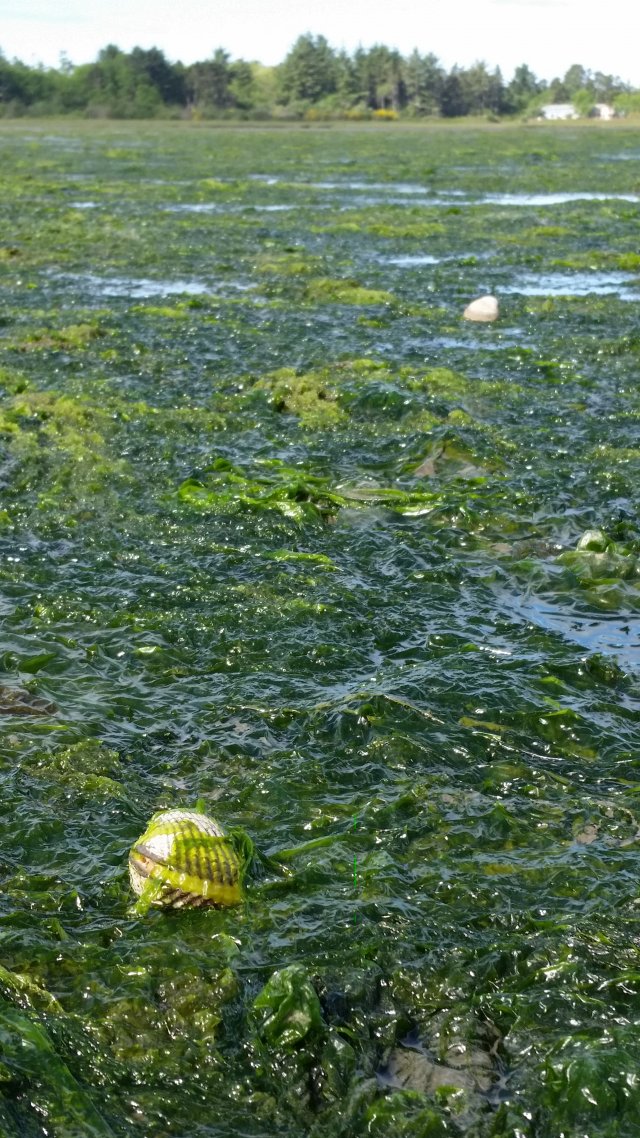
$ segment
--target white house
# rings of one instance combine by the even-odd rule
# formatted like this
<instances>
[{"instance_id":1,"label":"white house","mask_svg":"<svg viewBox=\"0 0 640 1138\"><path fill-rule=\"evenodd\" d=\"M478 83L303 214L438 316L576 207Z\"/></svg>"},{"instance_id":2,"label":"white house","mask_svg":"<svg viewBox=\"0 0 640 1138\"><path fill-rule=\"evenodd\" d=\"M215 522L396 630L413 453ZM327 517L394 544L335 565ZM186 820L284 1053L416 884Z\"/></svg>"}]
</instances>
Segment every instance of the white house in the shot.
<instances>
[{"instance_id":1,"label":"white house","mask_svg":"<svg viewBox=\"0 0 640 1138\"><path fill-rule=\"evenodd\" d=\"M577 119L581 117L574 105L570 103L558 103L556 104L547 104L540 108L538 117L550 121L555 121L571 119ZM599 118L607 121L616 117L616 112L614 107L608 104L602 103L595 103L588 114L588 117L595 118Z\"/></svg>"},{"instance_id":2,"label":"white house","mask_svg":"<svg viewBox=\"0 0 640 1138\"><path fill-rule=\"evenodd\" d=\"M550 121L556 121L566 119L578 119L579 115L572 103L559 103L555 104L549 104L542 106L538 116Z\"/></svg>"},{"instance_id":3,"label":"white house","mask_svg":"<svg viewBox=\"0 0 640 1138\"><path fill-rule=\"evenodd\" d=\"M616 112L614 107L608 104L602 103L596 103L591 112L591 116L606 120L610 120L616 117Z\"/></svg>"}]
</instances>

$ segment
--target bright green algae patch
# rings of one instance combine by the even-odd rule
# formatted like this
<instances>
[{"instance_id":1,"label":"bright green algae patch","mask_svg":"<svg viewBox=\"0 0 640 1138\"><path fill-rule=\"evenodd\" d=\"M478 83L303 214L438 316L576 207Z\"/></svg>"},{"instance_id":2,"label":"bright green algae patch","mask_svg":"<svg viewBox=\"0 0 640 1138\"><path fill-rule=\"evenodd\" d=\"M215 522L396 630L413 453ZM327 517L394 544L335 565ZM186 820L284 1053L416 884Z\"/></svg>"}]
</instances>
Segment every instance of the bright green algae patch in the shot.
<instances>
[{"instance_id":1,"label":"bright green algae patch","mask_svg":"<svg viewBox=\"0 0 640 1138\"><path fill-rule=\"evenodd\" d=\"M622 123L604 127L276 129L5 122L0 128L4 254L0 254L0 574L4 632L0 683L2 812L0 1022L0 1130L12 1138L98 1134L344 1138L450 1135L454 1138L634 1138L638 1119L639 641L640 632L637 266L639 131ZM196 803L221 822L244 866L256 846L242 904L225 911L132 913L127 854L154 812ZM491 289L501 297L501 321L474 327L460 319L467 301Z\"/></svg>"}]
</instances>

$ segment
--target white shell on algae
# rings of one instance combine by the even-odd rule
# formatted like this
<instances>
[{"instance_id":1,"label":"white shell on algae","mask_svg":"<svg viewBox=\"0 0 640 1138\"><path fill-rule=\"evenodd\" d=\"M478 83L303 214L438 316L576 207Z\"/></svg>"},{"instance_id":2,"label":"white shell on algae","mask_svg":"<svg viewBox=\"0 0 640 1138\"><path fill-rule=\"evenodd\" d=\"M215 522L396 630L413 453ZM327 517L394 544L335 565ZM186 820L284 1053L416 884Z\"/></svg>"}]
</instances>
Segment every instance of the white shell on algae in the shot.
<instances>
[{"instance_id":1,"label":"white shell on algae","mask_svg":"<svg viewBox=\"0 0 640 1138\"><path fill-rule=\"evenodd\" d=\"M465 309L463 315L464 319L477 322L493 322L498 318L499 312L499 306L497 298L492 295L486 295L472 301Z\"/></svg>"},{"instance_id":2,"label":"white shell on algae","mask_svg":"<svg viewBox=\"0 0 640 1138\"><path fill-rule=\"evenodd\" d=\"M132 889L144 901L162 907L181 908L207 905L226 906L238 904L242 899L239 859L216 820L196 811L186 810L168 810L154 815L146 831L132 847L129 857L129 870Z\"/></svg>"}]
</instances>

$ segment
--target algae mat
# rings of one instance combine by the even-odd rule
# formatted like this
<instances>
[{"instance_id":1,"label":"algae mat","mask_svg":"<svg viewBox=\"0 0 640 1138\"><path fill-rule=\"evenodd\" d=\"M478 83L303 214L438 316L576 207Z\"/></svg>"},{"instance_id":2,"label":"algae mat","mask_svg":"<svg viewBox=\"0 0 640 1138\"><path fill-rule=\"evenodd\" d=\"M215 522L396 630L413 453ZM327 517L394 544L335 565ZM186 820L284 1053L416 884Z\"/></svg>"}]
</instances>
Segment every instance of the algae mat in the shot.
<instances>
[{"instance_id":1,"label":"algae mat","mask_svg":"<svg viewBox=\"0 0 640 1138\"><path fill-rule=\"evenodd\" d=\"M0 125L0 267L2 719L0 1133L10 1136L459 1136L478 1138L625 1138L637 1133L640 1002L639 936L640 346L640 131L627 127L224 129L202 126L16 122ZM261 854L237 909L132 915L127 853L153 812L200 801L226 828L246 830ZM501 297L501 321L484 327L461 322L464 304L488 290Z\"/></svg>"}]
</instances>

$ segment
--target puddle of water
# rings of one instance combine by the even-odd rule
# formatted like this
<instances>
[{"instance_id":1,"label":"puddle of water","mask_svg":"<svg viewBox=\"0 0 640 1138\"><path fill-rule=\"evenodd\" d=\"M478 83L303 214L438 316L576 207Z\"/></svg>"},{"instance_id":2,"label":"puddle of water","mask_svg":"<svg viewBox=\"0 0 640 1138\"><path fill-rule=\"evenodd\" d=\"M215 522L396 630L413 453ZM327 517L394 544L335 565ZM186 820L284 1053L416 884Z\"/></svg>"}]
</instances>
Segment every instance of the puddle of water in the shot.
<instances>
[{"instance_id":1,"label":"puddle of water","mask_svg":"<svg viewBox=\"0 0 640 1138\"><path fill-rule=\"evenodd\" d=\"M632 616L616 616L610 619L593 615L581 616L531 597L516 605L518 614L552 632L559 633L590 651L615 656L622 666L635 670L640 669L640 618Z\"/></svg>"},{"instance_id":2,"label":"puddle of water","mask_svg":"<svg viewBox=\"0 0 640 1138\"><path fill-rule=\"evenodd\" d=\"M476 336L465 338L458 338L450 336L420 337L413 337L406 340L407 347L411 350L428 353L435 349L456 350L460 349L466 352L472 352L477 350L488 351L502 351L506 349L518 348L530 342L524 335L516 339L496 338L495 331L481 340ZM487 329L492 326L486 325Z\"/></svg>"},{"instance_id":3,"label":"puddle of water","mask_svg":"<svg viewBox=\"0 0 640 1138\"><path fill-rule=\"evenodd\" d=\"M77 202L70 202L69 204L70 208L73 208L81 210L99 208L99 203L91 201L79 201Z\"/></svg>"},{"instance_id":4,"label":"puddle of water","mask_svg":"<svg viewBox=\"0 0 640 1138\"><path fill-rule=\"evenodd\" d=\"M212 291L204 282L183 280L171 281L154 281L149 279L131 280L116 278L110 281L99 278L93 278L93 283L97 291L106 296L127 296L133 298L144 298L185 294L192 295L201 295Z\"/></svg>"},{"instance_id":5,"label":"puddle of water","mask_svg":"<svg viewBox=\"0 0 640 1138\"><path fill-rule=\"evenodd\" d=\"M274 212L289 211L298 208L296 205L290 204L268 204L264 205L252 205L243 207L244 210L249 211Z\"/></svg>"},{"instance_id":6,"label":"puddle of water","mask_svg":"<svg viewBox=\"0 0 640 1138\"><path fill-rule=\"evenodd\" d=\"M472 197L466 197L459 191L449 191L446 197L433 197L423 190L423 196L413 198L414 204L442 208L458 208L485 205L494 205L523 207L560 205L577 201L605 201L614 200L640 203L640 195L633 194L576 192L540 193L522 193L482 194ZM356 192L348 200L350 205L342 208L382 205L403 204L405 199L396 197L371 193L360 193Z\"/></svg>"},{"instance_id":7,"label":"puddle of water","mask_svg":"<svg viewBox=\"0 0 640 1138\"><path fill-rule=\"evenodd\" d=\"M429 192L428 187L420 184L403 182L395 183L381 183L362 180L341 180L337 181L325 180L319 181L291 180L275 176L259 175L249 175L250 180L258 181L266 185L275 185L285 182L296 187L334 191L360 191L369 192L373 191L386 194L394 193L406 195L423 195ZM452 195L462 191L451 191Z\"/></svg>"},{"instance_id":8,"label":"puddle of water","mask_svg":"<svg viewBox=\"0 0 640 1138\"><path fill-rule=\"evenodd\" d=\"M632 150L627 152L600 155L597 160L601 162L616 161L640 161L640 150Z\"/></svg>"},{"instance_id":9,"label":"puddle of water","mask_svg":"<svg viewBox=\"0 0 640 1138\"><path fill-rule=\"evenodd\" d=\"M356 192L350 195L344 195L342 199L344 204L340 205L341 210L360 209L364 207L401 205L407 206L407 198ZM420 197L412 198L412 204L425 207L432 206L440 206L453 203L436 200L426 196Z\"/></svg>"},{"instance_id":10,"label":"puddle of water","mask_svg":"<svg viewBox=\"0 0 640 1138\"><path fill-rule=\"evenodd\" d=\"M380 263L384 263L404 267L411 267L425 265L433 265L438 264L444 259L426 254L421 255L405 255L379 258Z\"/></svg>"},{"instance_id":11,"label":"puddle of water","mask_svg":"<svg viewBox=\"0 0 640 1138\"><path fill-rule=\"evenodd\" d=\"M476 338L461 340L450 337L438 337L431 341L432 344L448 348L461 348L469 350L481 349L484 351L499 351L510 348L522 347L523 339L514 340L506 339L502 337L499 339L486 337L482 341Z\"/></svg>"},{"instance_id":12,"label":"puddle of water","mask_svg":"<svg viewBox=\"0 0 640 1138\"><path fill-rule=\"evenodd\" d=\"M529 274L517 278L513 285L505 286L499 290L503 293L518 293L530 296L585 296L590 294L607 295L617 295L621 300L640 301L640 288L633 289L625 286L633 284L640 285L640 279L632 274L624 272L585 272L583 273L551 273L540 276Z\"/></svg>"},{"instance_id":13,"label":"puddle of water","mask_svg":"<svg viewBox=\"0 0 640 1138\"><path fill-rule=\"evenodd\" d=\"M446 191L446 196L432 196L428 187L410 183L380 183L349 180L351 181L288 182L297 187L368 195L358 200L358 205L397 204L391 195L399 195L420 197L427 205L443 207L462 205L494 204L511 206L540 206L564 204L577 201L601 201L614 200L640 203L640 195L632 193L578 191L529 193L523 192L469 195L463 190L452 189ZM274 185L285 180L275 177L252 175L252 179L267 185Z\"/></svg>"},{"instance_id":14,"label":"puddle of water","mask_svg":"<svg viewBox=\"0 0 640 1138\"><path fill-rule=\"evenodd\" d=\"M472 264L478 261L490 260L493 254L485 252L475 253L463 252L455 254L438 257L428 254L401 254L377 256L373 259L379 264L386 264L401 267L414 267L424 265L434 265L447 263Z\"/></svg>"},{"instance_id":15,"label":"puddle of water","mask_svg":"<svg viewBox=\"0 0 640 1138\"><path fill-rule=\"evenodd\" d=\"M167 212L186 213L231 213L254 212L277 212L294 210L298 207L293 204L254 204L250 205L242 204L225 204L211 202L207 203L183 203L167 205L160 207Z\"/></svg>"},{"instance_id":16,"label":"puddle of water","mask_svg":"<svg viewBox=\"0 0 640 1138\"><path fill-rule=\"evenodd\" d=\"M140 179L141 184L152 185L165 185L174 186L189 185L190 183L188 179L177 179L155 178L146 178L144 179Z\"/></svg>"},{"instance_id":17,"label":"puddle of water","mask_svg":"<svg viewBox=\"0 0 640 1138\"><path fill-rule=\"evenodd\" d=\"M326 181L307 183L295 183L316 189L339 190L339 191L350 190L370 192L372 191L385 194L395 193L405 195L424 195L429 193L428 187L422 185L410 183L380 183L350 180L334 182Z\"/></svg>"},{"instance_id":18,"label":"puddle of water","mask_svg":"<svg viewBox=\"0 0 640 1138\"><path fill-rule=\"evenodd\" d=\"M178 280L172 281L141 278L137 279L120 277L106 278L91 274L60 274L57 279L65 279L76 283L81 282L95 293L102 296L123 297L138 299L184 294L191 295L212 294L212 288L203 282L191 280ZM229 286L232 287L244 288L242 285Z\"/></svg>"},{"instance_id":19,"label":"puddle of water","mask_svg":"<svg viewBox=\"0 0 640 1138\"><path fill-rule=\"evenodd\" d=\"M550 192L546 193L516 193L488 194L480 195L473 204L487 203L492 204L523 206L537 206L561 204L577 201L597 201L618 200L636 203L640 202L640 196L636 194L597 192Z\"/></svg>"},{"instance_id":20,"label":"puddle of water","mask_svg":"<svg viewBox=\"0 0 640 1138\"><path fill-rule=\"evenodd\" d=\"M67 136L55 135L44 135L40 138L37 136L24 136L33 139L37 139L38 141L55 143L56 149L71 150L81 150L83 146L83 142L80 138L76 139Z\"/></svg>"},{"instance_id":21,"label":"puddle of water","mask_svg":"<svg viewBox=\"0 0 640 1138\"><path fill-rule=\"evenodd\" d=\"M239 207L226 206L222 206L218 203L211 202L209 203L183 203L166 205L159 207L166 212L177 213L204 213L227 212L237 211Z\"/></svg>"}]
</instances>

